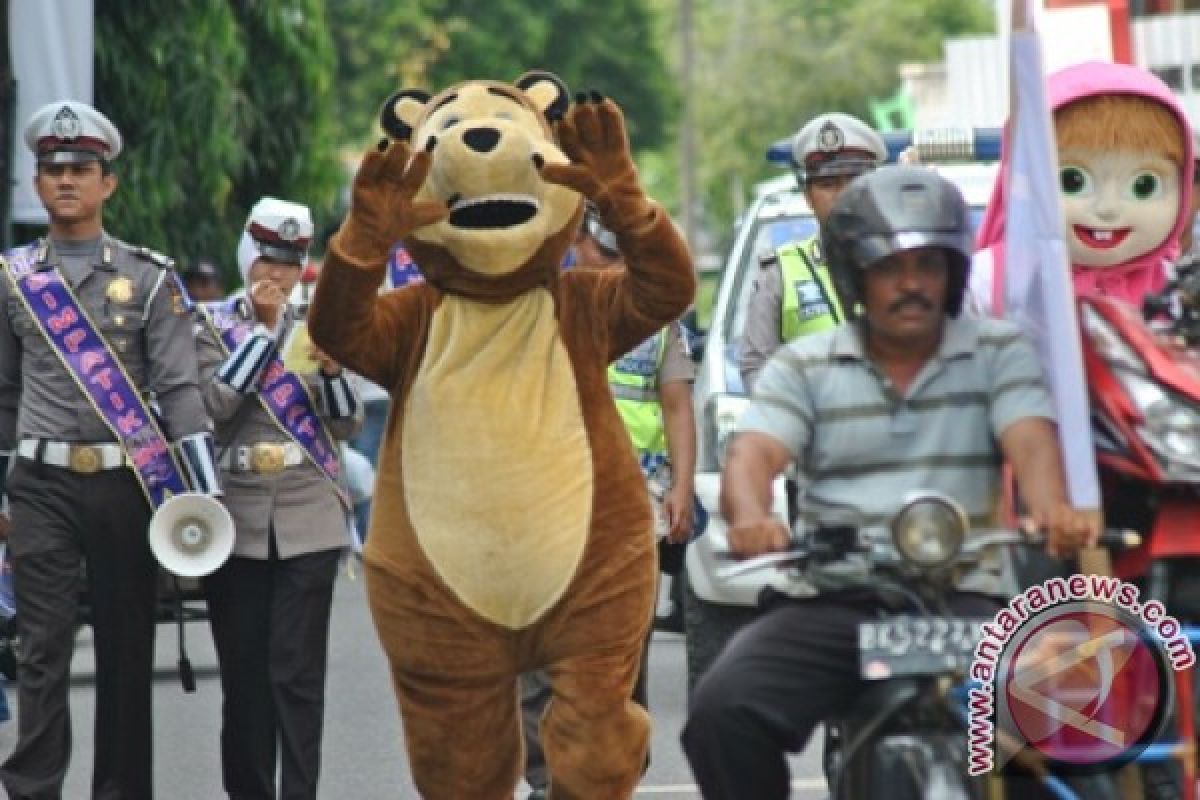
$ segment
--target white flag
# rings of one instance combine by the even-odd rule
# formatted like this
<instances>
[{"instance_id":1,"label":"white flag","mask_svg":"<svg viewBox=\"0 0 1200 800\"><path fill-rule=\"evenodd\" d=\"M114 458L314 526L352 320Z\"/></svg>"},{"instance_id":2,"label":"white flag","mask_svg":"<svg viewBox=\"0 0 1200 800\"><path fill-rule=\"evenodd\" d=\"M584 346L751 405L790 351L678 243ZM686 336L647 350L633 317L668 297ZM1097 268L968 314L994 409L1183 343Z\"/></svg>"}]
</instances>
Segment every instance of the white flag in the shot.
<instances>
[{"instance_id":1,"label":"white flag","mask_svg":"<svg viewBox=\"0 0 1200 800\"><path fill-rule=\"evenodd\" d=\"M1010 50L1010 114L1003 294L1004 315L1019 324L1035 342L1054 399L1071 503L1080 509L1101 507L1077 314L1059 197L1056 145L1043 76L1041 47L1028 0L1014 0Z\"/></svg>"}]
</instances>

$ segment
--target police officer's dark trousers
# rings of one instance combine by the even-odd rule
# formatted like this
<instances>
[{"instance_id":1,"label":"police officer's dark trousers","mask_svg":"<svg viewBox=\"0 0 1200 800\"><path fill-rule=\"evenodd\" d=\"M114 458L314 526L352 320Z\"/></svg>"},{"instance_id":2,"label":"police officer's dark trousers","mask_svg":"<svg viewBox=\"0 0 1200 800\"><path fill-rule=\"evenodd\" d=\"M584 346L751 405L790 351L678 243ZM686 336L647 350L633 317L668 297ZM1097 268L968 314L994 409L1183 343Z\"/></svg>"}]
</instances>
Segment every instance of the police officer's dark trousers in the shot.
<instances>
[{"instance_id":1,"label":"police officer's dark trousers","mask_svg":"<svg viewBox=\"0 0 1200 800\"><path fill-rule=\"evenodd\" d=\"M324 706L329 624L334 584L341 551L330 550L284 559L278 558L273 530L268 560L234 557L204 581L212 630L220 664L224 700L221 742L224 786L232 800L316 800ZM280 775L278 795L276 791L276 763Z\"/></svg>"},{"instance_id":2,"label":"police officer's dark trousers","mask_svg":"<svg viewBox=\"0 0 1200 800\"><path fill-rule=\"evenodd\" d=\"M87 563L87 599L91 607L96 667L93 796L97 800L147 800L152 797L152 680L157 573L147 536L151 510L133 472L125 467L84 475L20 458L7 481L13 529L10 539L20 652L18 679L18 745L0 770L0 777L13 800L47 800L60 797L70 755L69 673L78 621L81 556Z\"/></svg>"}]
</instances>

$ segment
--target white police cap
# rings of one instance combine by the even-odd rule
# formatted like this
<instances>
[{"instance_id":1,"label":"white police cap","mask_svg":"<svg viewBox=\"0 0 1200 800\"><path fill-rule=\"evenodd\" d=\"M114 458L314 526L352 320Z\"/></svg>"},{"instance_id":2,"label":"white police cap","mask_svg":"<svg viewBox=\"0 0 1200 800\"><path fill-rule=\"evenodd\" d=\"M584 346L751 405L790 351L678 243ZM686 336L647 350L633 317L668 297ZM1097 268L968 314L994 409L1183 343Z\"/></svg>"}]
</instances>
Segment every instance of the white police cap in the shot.
<instances>
[{"instance_id":1,"label":"white police cap","mask_svg":"<svg viewBox=\"0 0 1200 800\"><path fill-rule=\"evenodd\" d=\"M24 131L24 141L39 163L79 163L96 160L110 162L118 156L122 148L122 137L113 123L104 115L88 104L77 101L56 101L43 106L32 115Z\"/></svg>"},{"instance_id":2,"label":"white police cap","mask_svg":"<svg viewBox=\"0 0 1200 800\"><path fill-rule=\"evenodd\" d=\"M256 259L263 257L279 262L303 265L314 233L314 227L310 210L306 205L270 197L264 197L250 210L238 248L238 264L244 277Z\"/></svg>"},{"instance_id":3,"label":"white police cap","mask_svg":"<svg viewBox=\"0 0 1200 800\"><path fill-rule=\"evenodd\" d=\"M881 136L862 121L850 115L838 112L832 112L817 116L802 127L793 138L793 163L807 177L830 175L861 174L887 161L887 148Z\"/></svg>"}]
</instances>

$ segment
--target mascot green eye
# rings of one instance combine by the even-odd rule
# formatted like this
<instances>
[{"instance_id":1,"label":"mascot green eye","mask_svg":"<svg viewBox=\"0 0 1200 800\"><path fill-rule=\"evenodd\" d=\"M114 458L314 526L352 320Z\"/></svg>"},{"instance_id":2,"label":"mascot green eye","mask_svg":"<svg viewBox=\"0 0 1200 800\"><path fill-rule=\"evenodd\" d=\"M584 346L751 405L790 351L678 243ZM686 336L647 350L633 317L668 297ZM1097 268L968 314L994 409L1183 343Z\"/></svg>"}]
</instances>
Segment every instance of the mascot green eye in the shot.
<instances>
[{"instance_id":1,"label":"mascot green eye","mask_svg":"<svg viewBox=\"0 0 1200 800\"><path fill-rule=\"evenodd\" d=\"M457 116L452 115L447 117L442 121L440 126L441 130L446 130L458 124L462 120Z\"/></svg>"},{"instance_id":2,"label":"mascot green eye","mask_svg":"<svg viewBox=\"0 0 1200 800\"><path fill-rule=\"evenodd\" d=\"M1082 168L1071 166L1060 169L1060 183L1062 191L1065 195L1072 196L1083 194L1090 189L1091 181L1089 174Z\"/></svg>"},{"instance_id":3,"label":"mascot green eye","mask_svg":"<svg viewBox=\"0 0 1200 800\"><path fill-rule=\"evenodd\" d=\"M1131 192L1134 199L1143 200L1151 199L1160 194L1162 183L1158 175L1151 172L1142 172L1135 176L1131 185Z\"/></svg>"}]
</instances>

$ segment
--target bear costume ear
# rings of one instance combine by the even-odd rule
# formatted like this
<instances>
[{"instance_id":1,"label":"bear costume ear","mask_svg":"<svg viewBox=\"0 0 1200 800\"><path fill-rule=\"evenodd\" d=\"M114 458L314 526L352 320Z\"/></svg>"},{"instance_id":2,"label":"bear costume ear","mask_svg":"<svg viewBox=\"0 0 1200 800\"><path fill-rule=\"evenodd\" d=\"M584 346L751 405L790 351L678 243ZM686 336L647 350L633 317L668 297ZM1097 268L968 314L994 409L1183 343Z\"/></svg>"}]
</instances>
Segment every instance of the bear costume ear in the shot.
<instances>
[{"instance_id":1,"label":"bear costume ear","mask_svg":"<svg viewBox=\"0 0 1200 800\"><path fill-rule=\"evenodd\" d=\"M428 92L418 89L405 89L395 93L384 103L380 113L380 124L384 131L394 139L406 142L410 141L415 126L431 96Z\"/></svg>"},{"instance_id":2,"label":"bear costume ear","mask_svg":"<svg viewBox=\"0 0 1200 800\"><path fill-rule=\"evenodd\" d=\"M535 106L539 110L551 121L559 119L566 113L570 102L570 95L566 84L557 76L549 72L536 70L525 73L515 82L515 86L525 92Z\"/></svg>"}]
</instances>

